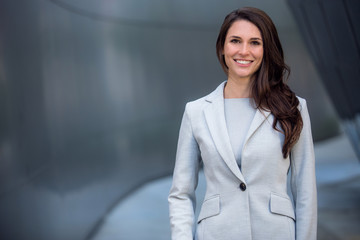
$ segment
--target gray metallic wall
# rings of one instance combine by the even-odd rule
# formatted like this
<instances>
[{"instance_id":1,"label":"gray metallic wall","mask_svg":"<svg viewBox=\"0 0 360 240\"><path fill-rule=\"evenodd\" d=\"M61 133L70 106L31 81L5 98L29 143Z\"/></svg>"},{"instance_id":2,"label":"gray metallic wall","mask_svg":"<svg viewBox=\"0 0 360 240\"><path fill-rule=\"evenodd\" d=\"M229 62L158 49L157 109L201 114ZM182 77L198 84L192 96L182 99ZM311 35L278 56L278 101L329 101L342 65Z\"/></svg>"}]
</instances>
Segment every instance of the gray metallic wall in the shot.
<instances>
[{"instance_id":1,"label":"gray metallic wall","mask_svg":"<svg viewBox=\"0 0 360 240\"><path fill-rule=\"evenodd\" d=\"M195 92L203 94L213 88L218 81L224 78L219 68L209 68L204 65L218 66L213 51L214 31L199 27L150 25L134 22L127 24L118 23L117 19L104 21L72 12L49 1L14 0L0 2L1 94L0 219L0 239L15 239L58 240L84 239L110 207L129 191L149 180L172 172L177 133L185 101L195 97ZM204 78L198 68L206 69L208 78Z\"/></svg>"},{"instance_id":2,"label":"gray metallic wall","mask_svg":"<svg viewBox=\"0 0 360 240\"><path fill-rule=\"evenodd\" d=\"M221 6L215 1L192 2L183 0L175 1L112 1L82 0L77 1L63 0L1 0L0 6L0 239L32 239L41 240L86 239L107 211L124 196L138 186L152 179L172 173L178 130L185 103L209 92L226 79L215 56L215 43L217 32L225 14L239 6L238 1L224 1ZM244 5L261 7L273 17L283 41L288 63L292 68L291 84L298 94L308 99L316 139L324 139L337 133L337 120L308 55L283 1L279 0L270 2L264 1L244 1Z\"/></svg>"},{"instance_id":3,"label":"gray metallic wall","mask_svg":"<svg viewBox=\"0 0 360 240\"><path fill-rule=\"evenodd\" d=\"M360 160L360 94L359 96L360 83L360 1L356 0L318 0L314 1L306 0L288 0L290 6L295 16L302 34L316 66L318 68L324 84L341 119L348 135L351 140Z\"/></svg>"}]
</instances>

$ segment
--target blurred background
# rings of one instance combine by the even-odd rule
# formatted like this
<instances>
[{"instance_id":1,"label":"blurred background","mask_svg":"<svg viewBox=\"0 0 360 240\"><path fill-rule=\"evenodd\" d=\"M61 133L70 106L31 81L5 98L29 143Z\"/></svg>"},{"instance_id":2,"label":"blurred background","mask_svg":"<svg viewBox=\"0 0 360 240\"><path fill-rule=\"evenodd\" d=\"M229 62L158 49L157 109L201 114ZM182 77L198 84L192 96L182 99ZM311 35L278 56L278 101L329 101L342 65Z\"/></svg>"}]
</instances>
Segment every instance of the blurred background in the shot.
<instances>
[{"instance_id":1,"label":"blurred background","mask_svg":"<svg viewBox=\"0 0 360 240\"><path fill-rule=\"evenodd\" d=\"M291 73L289 84L298 95L307 99L316 146L319 199L319 239L360 239L357 227L360 222L360 174L358 158L360 154L360 38L360 2L356 0L242 0L195 0L0 0L0 239L72 240L93 239L170 239L166 198L169 190L174 163L178 131L185 104L208 93L226 79L215 54L215 41L223 19L231 11L242 6L254 6L266 11L277 26ZM132 230L133 235L124 232ZM336 205L338 212L332 210Z\"/></svg>"}]
</instances>

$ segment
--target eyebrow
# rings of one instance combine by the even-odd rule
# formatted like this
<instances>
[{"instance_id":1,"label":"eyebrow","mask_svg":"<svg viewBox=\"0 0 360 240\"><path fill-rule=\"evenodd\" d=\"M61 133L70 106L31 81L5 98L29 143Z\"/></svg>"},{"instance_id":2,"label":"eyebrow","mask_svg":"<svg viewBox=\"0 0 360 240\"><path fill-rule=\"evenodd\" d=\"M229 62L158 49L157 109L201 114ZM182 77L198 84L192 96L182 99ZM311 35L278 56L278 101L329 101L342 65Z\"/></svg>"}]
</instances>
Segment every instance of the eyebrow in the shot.
<instances>
[{"instance_id":1,"label":"eyebrow","mask_svg":"<svg viewBox=\"0 0 360 240\"><path fill-rule=\"evenodd\" d=\"M262 39L261 38L253 37L255 38L250 38L250 40L258 40L262 41ZM238 36L232 36L229 38L233 38L240 39L242 38Z\"/></svg>"}]
</instances>

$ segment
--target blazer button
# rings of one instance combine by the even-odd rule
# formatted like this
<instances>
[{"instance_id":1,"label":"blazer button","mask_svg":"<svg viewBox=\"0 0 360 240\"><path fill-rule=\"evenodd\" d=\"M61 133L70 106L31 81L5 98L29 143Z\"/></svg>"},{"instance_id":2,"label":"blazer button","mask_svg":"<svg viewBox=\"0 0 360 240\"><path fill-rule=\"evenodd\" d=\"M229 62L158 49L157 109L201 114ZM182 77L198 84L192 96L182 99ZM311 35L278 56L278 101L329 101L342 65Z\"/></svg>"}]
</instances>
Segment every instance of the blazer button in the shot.
<instances>
[{"instance_id":1,"label":"blazer button","mask_svg":"<svg viewBox=\"0 0 360 240\"><path fill-rule=\"evenodd\" d=\"M243 191L247 190L246 189L246 185L243 183L240 184L240 189Z\"/></svg>"}]
</instances>

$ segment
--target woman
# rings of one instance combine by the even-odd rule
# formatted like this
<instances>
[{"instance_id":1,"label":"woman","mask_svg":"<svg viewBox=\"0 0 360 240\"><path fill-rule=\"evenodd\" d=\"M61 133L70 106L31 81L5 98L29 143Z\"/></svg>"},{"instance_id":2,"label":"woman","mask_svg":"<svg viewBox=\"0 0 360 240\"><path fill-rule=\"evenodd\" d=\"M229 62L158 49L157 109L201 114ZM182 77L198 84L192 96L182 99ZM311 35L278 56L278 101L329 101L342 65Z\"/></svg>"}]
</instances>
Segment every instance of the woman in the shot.
<instances>
[{"instance_id":1,"label":"woman","mask_svg":"<svg viewBox=\"0 0 360 240\"><path fill-rule=\"evenodd\" d=\"M289 71L284 62L283 52L275 26L267 14L257 8L242 8L232 12L226 17L220 30L216 45L217 55L228 79L209 95L187 104L180 129L177 153L172 185L169 196L170 218L173 240L197 239L202 240L292 239L307 240L316 239L317 219L317 203L313 144L309 116L305 100L296 96L285 83ZM194 218L195 198L199 167L202 161L207 185L206 196L196 223ZM290 188L287 187L287 178L290 178Z\"/></svg>"}]
</instances>

